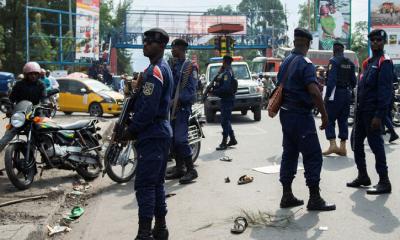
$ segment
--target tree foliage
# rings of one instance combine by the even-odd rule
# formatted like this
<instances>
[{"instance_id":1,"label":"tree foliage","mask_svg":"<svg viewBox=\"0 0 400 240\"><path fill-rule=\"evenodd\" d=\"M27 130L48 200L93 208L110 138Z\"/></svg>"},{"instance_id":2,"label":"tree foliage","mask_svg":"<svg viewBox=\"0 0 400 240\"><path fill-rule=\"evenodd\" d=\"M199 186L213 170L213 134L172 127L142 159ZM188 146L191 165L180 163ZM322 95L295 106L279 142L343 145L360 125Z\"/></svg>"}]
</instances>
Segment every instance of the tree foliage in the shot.
<instances>
[{"instance_id":1,"label":"tree foliage","mask_svg":"<svg viewBox=\"0 0 400 240\"><path fill-rule=\"evenodd\" d=\"M310 29L312 31L316 31L315 20L315 14L314 5L314 1L310 1L310 7L308 6L308 2L306 2L299 4L299 8L298 12L299 18L298 26L301 27L308 29L310 27ZM310 26L309 25L309 12L310 14L310 22L311 26Z\"/></svg>"},{"instance_id":2,"label":"tree foliage","mask_svg":"<svg viewBox=\"0 0 400 240\"><path fill-rule=\"evenodd\" d=\"M355 27L353 29L351 43L351 50L357 53L358 58L360 62L367 58L368 56L368 43L367 39L368 27L368 23L365 21L360 21L355 23Z\"/></svg>"}]
</instances>

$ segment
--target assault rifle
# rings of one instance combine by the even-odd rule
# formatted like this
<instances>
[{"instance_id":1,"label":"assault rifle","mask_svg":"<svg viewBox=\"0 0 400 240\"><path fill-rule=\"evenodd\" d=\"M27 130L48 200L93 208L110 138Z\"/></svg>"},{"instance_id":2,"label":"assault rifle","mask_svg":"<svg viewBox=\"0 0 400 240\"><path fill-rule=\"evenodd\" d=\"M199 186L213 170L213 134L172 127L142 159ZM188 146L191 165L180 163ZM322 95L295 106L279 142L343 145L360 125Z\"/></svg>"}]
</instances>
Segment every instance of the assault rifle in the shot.
<instances>
[{"instance_id":1,"label":"assault rifle","mask_svg":"<svg viewBox=\"0 0 400 240\"><path fill-rule=\"evenodd\" d=\"M214 88L217 81L217 77L218 77L219 74L217 74L217 76L215 76L211 82L207 85L203 93L202 103L203 102L205 102L207 98L207 96L213 89Z\"/></svg>"}]
</instances>

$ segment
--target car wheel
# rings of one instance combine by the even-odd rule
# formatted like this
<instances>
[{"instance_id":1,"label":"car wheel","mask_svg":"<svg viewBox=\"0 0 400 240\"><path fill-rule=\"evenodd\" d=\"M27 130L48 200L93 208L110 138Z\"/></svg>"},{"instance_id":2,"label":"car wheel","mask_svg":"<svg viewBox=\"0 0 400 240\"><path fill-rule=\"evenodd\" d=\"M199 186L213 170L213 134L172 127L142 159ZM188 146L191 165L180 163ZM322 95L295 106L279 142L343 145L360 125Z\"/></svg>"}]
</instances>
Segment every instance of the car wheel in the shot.
<instances>
[{"instance_id":1,"label":"car wheel","mask_svg":"<svg viewBox=\"0 0 400 240\"><path fill-rule=\"evenodd\" d=\"M90 116L101 117L103 115L103 111L101 105L98 103L92 103L89 107L89 112Z\"/></svg>"},{"instance_id":2,"label":"car wheel","mask_svg":"<svg viewBox=\"0 0 400 240\"><path fill-rule=\"evenodd\" d=\"M260 121L261 119L261 107L255 107L253 111L254 115L254 120L256 121Z\"/></svg>"},{"instance_id":3,"label":"car wheel","mask_svg":"<svg viewBox=\"0 0 400 240\"><path fill-rule=\"evenodd\" d=\"M247 115L248 110L241 110L241 115Z\"/></svg>"},{"instance_id":4,"label":"car wheel","mask_svg":"<svg viewBox=\"0 0 400 240\"><path fill-rule=\"evenodd\" d=\"M70 112L64 111L64 114L67 115L72 115L73 112Z\"/></svg>"}]
</instances>

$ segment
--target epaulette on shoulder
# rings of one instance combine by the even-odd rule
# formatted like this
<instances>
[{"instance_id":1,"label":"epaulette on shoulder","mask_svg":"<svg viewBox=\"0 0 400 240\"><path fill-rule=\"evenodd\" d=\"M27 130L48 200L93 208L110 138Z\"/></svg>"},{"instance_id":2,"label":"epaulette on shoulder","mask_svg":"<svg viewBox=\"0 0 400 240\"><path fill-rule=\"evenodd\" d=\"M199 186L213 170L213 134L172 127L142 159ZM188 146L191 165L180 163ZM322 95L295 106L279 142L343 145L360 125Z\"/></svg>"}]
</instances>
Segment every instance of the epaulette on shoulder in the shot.
<instances>
[{"instance_id":1,"label":"epaulette on shoulder","mask_svg":"<svg viewBox=\"0 0 400 240\"><path fill-rule=\"evenodd\" d=\"M312 61L307 57L305 56L303 57L306 62L308 63L312 63Z\"/></svg>"},{"instance_id":2,"label":"epaulette on shoulder","mask_svg":"<svg viewBox=\"0 0 400 240\"><path fill-rule=\"evenodd\" d=\"M390 56L388 54L384 54L383 56L384 60L391 60Z\"/></svg>"},{"instance_id":3,"label":"epaulette on shoulder","mask_svg":"<svg viewBox=\"0 0 400 240\"><path fill-rule=\"evenodd\" d=\"M162 83L163 83L163 79L164 81L163 76L161 70L159 67L160 66L155 66L153 69L153 77L154 77L160 81Z\"/></svg>"}]
</instances>

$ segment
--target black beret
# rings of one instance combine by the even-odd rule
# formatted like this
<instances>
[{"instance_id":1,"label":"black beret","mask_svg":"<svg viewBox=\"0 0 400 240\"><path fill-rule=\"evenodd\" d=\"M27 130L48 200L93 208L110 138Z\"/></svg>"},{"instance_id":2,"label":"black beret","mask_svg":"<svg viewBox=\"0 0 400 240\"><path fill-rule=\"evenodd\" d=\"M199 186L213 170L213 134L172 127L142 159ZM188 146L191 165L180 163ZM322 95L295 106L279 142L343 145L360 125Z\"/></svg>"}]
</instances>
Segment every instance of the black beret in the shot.
<instances>
[{"instance_id":1,"label":"black beret","mask_svg":"<svg viewBox=\"0 0 400 240\"><path fill-rule=\"evenodd\" d=\"M181 46L188 47L188 43L183 39L178 39L180 38L173 40L171 44L171 46Z\"/></svg>"},{"instance_id":2,"label":"black beret","mask_svg":"<svg viewBox=\"0 0 400 240\"><path fill-rule=\"evenodd\" d=\"M169 36L166 31L160 28L153 28L144 32L144 36L147 37L154 38L152 39L157 40L161 42L162 43L167 44L169 41Z\"/></svg>"},{"instance_id":3,"label":"black beret","mask_svg":"<svg viewBox=\"0 0 400 240\"><path fill-rule=\"evenodd\" d=\"M339 41L335 41L333 44L333 46L339 46L343 48L345 47L343 43Z\"/></svg>"},{"instance_id":4,"label":"black beret","mask_svg":"<svg viewBox=\"0 0 400 240\"><path fill-rule=\"evenodd\" d=\"M227 55L226 54L223 58L223 62L232 62L233 60L233 58L231 56Z\"/></svg>"},{"instance_id":5,"label":"black beret","mask_svg":"<svg viewBox=\"0 0 400 240\"><path fill-rule=\"evenodd\" d=\"M372 30L368 35L368 39L372 39L370 38L377 36L382 37L386 42L387 38L387 34L384 30L380 29L374 29L376 30Z\"/></svg>"},{"instance_id":6,"label":"black beret","mask_svg":"<svg viewBox=\"0 0 400 240\"><path fill-rule=\"evenodd\" d=\"M307 30L303 28L296 28L294 31L294 35L295 39L297 37L301 37L306 38L311 41L312 40L313 40L312 34Z\"/></svg>"}]
</instances>

